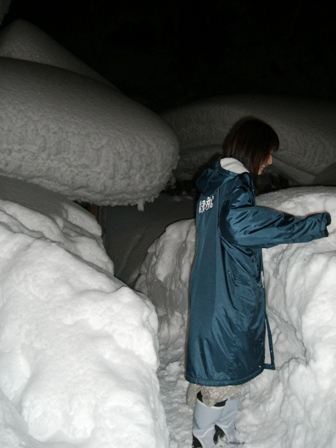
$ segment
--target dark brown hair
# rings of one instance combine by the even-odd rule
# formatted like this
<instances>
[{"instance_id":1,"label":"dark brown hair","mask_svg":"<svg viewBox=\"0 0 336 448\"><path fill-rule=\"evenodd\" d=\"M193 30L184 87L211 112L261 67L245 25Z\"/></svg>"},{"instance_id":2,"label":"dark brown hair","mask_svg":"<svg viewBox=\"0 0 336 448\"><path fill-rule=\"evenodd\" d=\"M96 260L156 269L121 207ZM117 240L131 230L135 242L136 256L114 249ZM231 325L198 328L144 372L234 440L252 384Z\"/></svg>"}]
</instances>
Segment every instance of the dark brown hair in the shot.
<instances>
[{"instance_id":1,"label":"dark brown hair","mask_svg":"<svg viewBox=\"0 0 336 448\"><path fill-rule=\"evenodd\" d=\"M266 123L254 117L244 117L234 124L224 141L224 156L234 158L240 161L255 179L262 164L266 162L270 154L278 150L279 146L279 140L278 136L272 127Z\"/></svg>"}]
</instances>

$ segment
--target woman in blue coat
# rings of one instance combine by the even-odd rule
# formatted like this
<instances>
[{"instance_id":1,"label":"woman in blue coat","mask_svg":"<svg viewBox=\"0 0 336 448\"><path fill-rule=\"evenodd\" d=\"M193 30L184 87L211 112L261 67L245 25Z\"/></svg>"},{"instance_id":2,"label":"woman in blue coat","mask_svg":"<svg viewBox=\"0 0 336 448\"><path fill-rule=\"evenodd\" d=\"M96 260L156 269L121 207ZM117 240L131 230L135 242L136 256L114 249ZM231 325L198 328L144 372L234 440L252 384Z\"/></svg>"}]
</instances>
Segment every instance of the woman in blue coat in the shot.
<instances>
[{"instance_id":1,"label":"woman in blue coat","mask_svg":"<svg viewBox=\"0 0 336 448\"><path fill-rule=\"evenodd\" d=\"M272 160L272 153L278 150L279 142L277 134L269 125L255 118L246 118L238 122L229 133L224 142L225 158L219 160L202 174L195 184L201 193L198 203L196 216L197 234L196 256L192 272L190 292L190 324L188 342L186 379L191 383L188 392L188 401L194 409L193 434L193 447L210 448L220 446L220 442L240 443L235 434L234 422L239 403L239 394L244 385L262 372L265 368L274 369L272 338L267 319L263 278L262 249L281 244L305 242L328 236L327 227L331 220L329 213L319 213L304 217L297 217L272 209L256 206L253 181Z\"/></svg>"}]
</instances>

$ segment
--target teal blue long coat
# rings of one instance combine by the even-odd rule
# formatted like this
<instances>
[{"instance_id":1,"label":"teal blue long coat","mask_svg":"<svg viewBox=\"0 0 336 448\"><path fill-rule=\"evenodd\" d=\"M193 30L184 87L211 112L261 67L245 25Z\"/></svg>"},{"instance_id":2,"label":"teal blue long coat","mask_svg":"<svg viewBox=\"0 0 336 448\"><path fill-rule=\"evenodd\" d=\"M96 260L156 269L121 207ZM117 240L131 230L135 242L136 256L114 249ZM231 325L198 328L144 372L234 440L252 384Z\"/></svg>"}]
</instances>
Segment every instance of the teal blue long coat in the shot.
<instances>
[{"instance_id":1,"label":"teal blue long coat","mask_svg":"<svg viewBox=\"0 0 336 448\"><path fill-rule=\"evenodd\" d=\"M271 333L268 329L268 343L271 354L271 362L265 365L265 333L268 327L267 323L265 293L263 281L262 249L284 243L298 243L328 236L326 227L330 222L330 213L319 213L303 218L255 205L255 195L251 176L247 171L238 174L222 168L219 159L214 166L205 171L197 181L197 187L201 192L196 215L197 235L196 256L192 273L190 291L190 318L187 355L186 378L189 382L210 386L222 386L243 384L260 374L264 368L274 369L274 364Z\"/></svg>"}]
</instances>

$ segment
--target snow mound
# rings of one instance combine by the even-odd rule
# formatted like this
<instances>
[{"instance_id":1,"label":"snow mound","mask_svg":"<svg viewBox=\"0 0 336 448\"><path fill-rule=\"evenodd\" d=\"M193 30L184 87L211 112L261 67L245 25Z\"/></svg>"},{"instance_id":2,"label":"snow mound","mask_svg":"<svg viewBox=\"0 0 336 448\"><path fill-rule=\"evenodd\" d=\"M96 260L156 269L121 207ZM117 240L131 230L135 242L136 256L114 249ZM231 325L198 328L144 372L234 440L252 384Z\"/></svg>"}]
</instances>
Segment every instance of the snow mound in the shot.
<instances>
[{"instance_id":1,"label":"snow mound","mask_svg":"<svg viewBox=\"0 0 336 448\"><path fill-rule=\"evenodd\" d=\"M0 57L0 148L1 154L0 173L36 184L74 199L99 205L111 205L142 204L155 198L167 182L178 160L178 146L177 137L165 121L154 113L110 87L78 74L52 66L26 61Z\"/></svg>"},{"instance_id":2,"label":"snow mound","mask_svg":"<svg viewBox=\"0 0 336 448\"><path fill-rule=\"evenodd\" d=\"M167 447L168 435L156 371L158 365L157 350L157 317L152 305L147 300L124 285L111 275L113 268L104 251L94 219L85 211L58 195L47 192L40 187L2 178L0 208L0 341L0 446L10 447L27 445L32 448L80 447L91 448L107 446Z\"/></svg>"},{"instance_id":3,"label":"snow mound","mask_svg":"<svg viewBox=\"0 0 336 448\"><path fill-rule=\"evenodd\" d=\"M189 103L164 111L161 115L173 128L179 137L181 149L177 175L183 177L194 174L200 163L205 164L215 154L221 153L221 147L225 136L234 123L243 116L254 116L264 120L274 127L280 138L280 148L274 157L274 166L279 169L287 176L302 185L311 185L318 174L336 161L336 104L332 101L282 95L234 94L213 97ZM197 165L192 159L193 148L197 156ZM336 185L336 177L333 173L332 180Z\"/></svg>"},{"instance_id":4,"label":"snow mound","mask_svg":"<svg viewBox=\"0 0 336 448\"><path fill-rule=\"evenodd\" d=\"M15 217L19 215L18 229L21 225L34 236L40 236L60 245L67 251L81 258L95 267L113 275L113 263L104 250L101 237L102 229L91 214L78 205L59 194L50 191L39 186L15 179L0 176L0 198L3 211Z\"/></svg>"},{"instance_id":5,"label":"snow mound","mask_svg":"<svg viewBox=\"0 0 336 448\"><path fill-rule=\"evenodd\" d=\"M277 369L276 376L283 393L276 410L286 425L287 438L291 441L291 446L318 446L322 441L325 447L335 447L336 437L335 421L336 415L336 393L334 387L336 379L336 333L334 324L336 317L335 299L336 245L336 188L321 188L293 189L263 196L259 201L260 205L281 209L289 213L303 215L327 210L331 213L332 222L328 229L330 233L329 237L306 244L282 245L263 252L269 313L275 342L275 351ZM251 390L252 406L256 406L255 399Z\"/></svg>"},{"instance_id":6,"label":"snow mound","mask_svg":"<svg viewBox=\"0 0 336 448\"><path fill-rule=\"evenodd\" d=\"M321 446L334 448L336 440L335 420L336 416L336 394L334 386L336 379L336 335L335 326L336 316L335 299L336 241L336 187L299 187L267 194L257 198L260 205L283 210L296 215L304 215L315 212L330 211L332 218L329 237L304 244L282 245L263 251L269 316L274 340L276 371L265 371L246 388L242 401L237 425L247 448L270 448L276 446ZM194 219L172 224L160 238L153 243L141 268L141 274L135 287L149 296L158 309L160 320L161 363L164 367L160 374L163 392L168 389L167 396L162 397L168 411L167 417L171 432L180 444L175 446L184 446L177 433L189 434L191 421L181 430L175 417L169 415L169 408L176 406L177 393L171 393L167 386L174 380L182 395L185 391L183 351L188 318L188 281L194 257L195 231ZM186 406L182 397L179 405Z\"/></svg>"},{"instance_id":7,"label":"snow mound","mask_svg":"<svg viewBox=\"0 0 336 448\"><path fill-rule=\"evenodd\" d=\"M36 26L24 20L19 19L10 24L1 31L0 38L0 56L42 63L54 66L78 73L108 85L112 86L107 80L63 47L39 28Z\"/></svg>"}]
</instances>

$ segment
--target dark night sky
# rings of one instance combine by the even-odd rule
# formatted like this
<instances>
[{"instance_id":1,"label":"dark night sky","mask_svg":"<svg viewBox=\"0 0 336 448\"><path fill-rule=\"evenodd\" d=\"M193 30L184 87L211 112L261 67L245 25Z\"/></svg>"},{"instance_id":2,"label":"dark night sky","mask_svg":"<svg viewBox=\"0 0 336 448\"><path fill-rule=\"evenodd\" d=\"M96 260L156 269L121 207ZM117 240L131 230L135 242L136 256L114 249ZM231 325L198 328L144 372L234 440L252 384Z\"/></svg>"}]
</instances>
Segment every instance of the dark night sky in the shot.
<instances>
[{"instance_id":1,"label":"dark night sky","mask_svg":"<svg viewBox=\"0 0 336 448\"><path fill-rule=\"evenodd\" d=\"M17 18L24 19L38 26L69 50L107 78L127 95L156 110L187 101L212 95L230 93L283 93L336 99L335 15L330 0L255 1L249 0L95 0L12 0L9 12L5 17L2 28Z\"/></svg>"}]
</instances>

